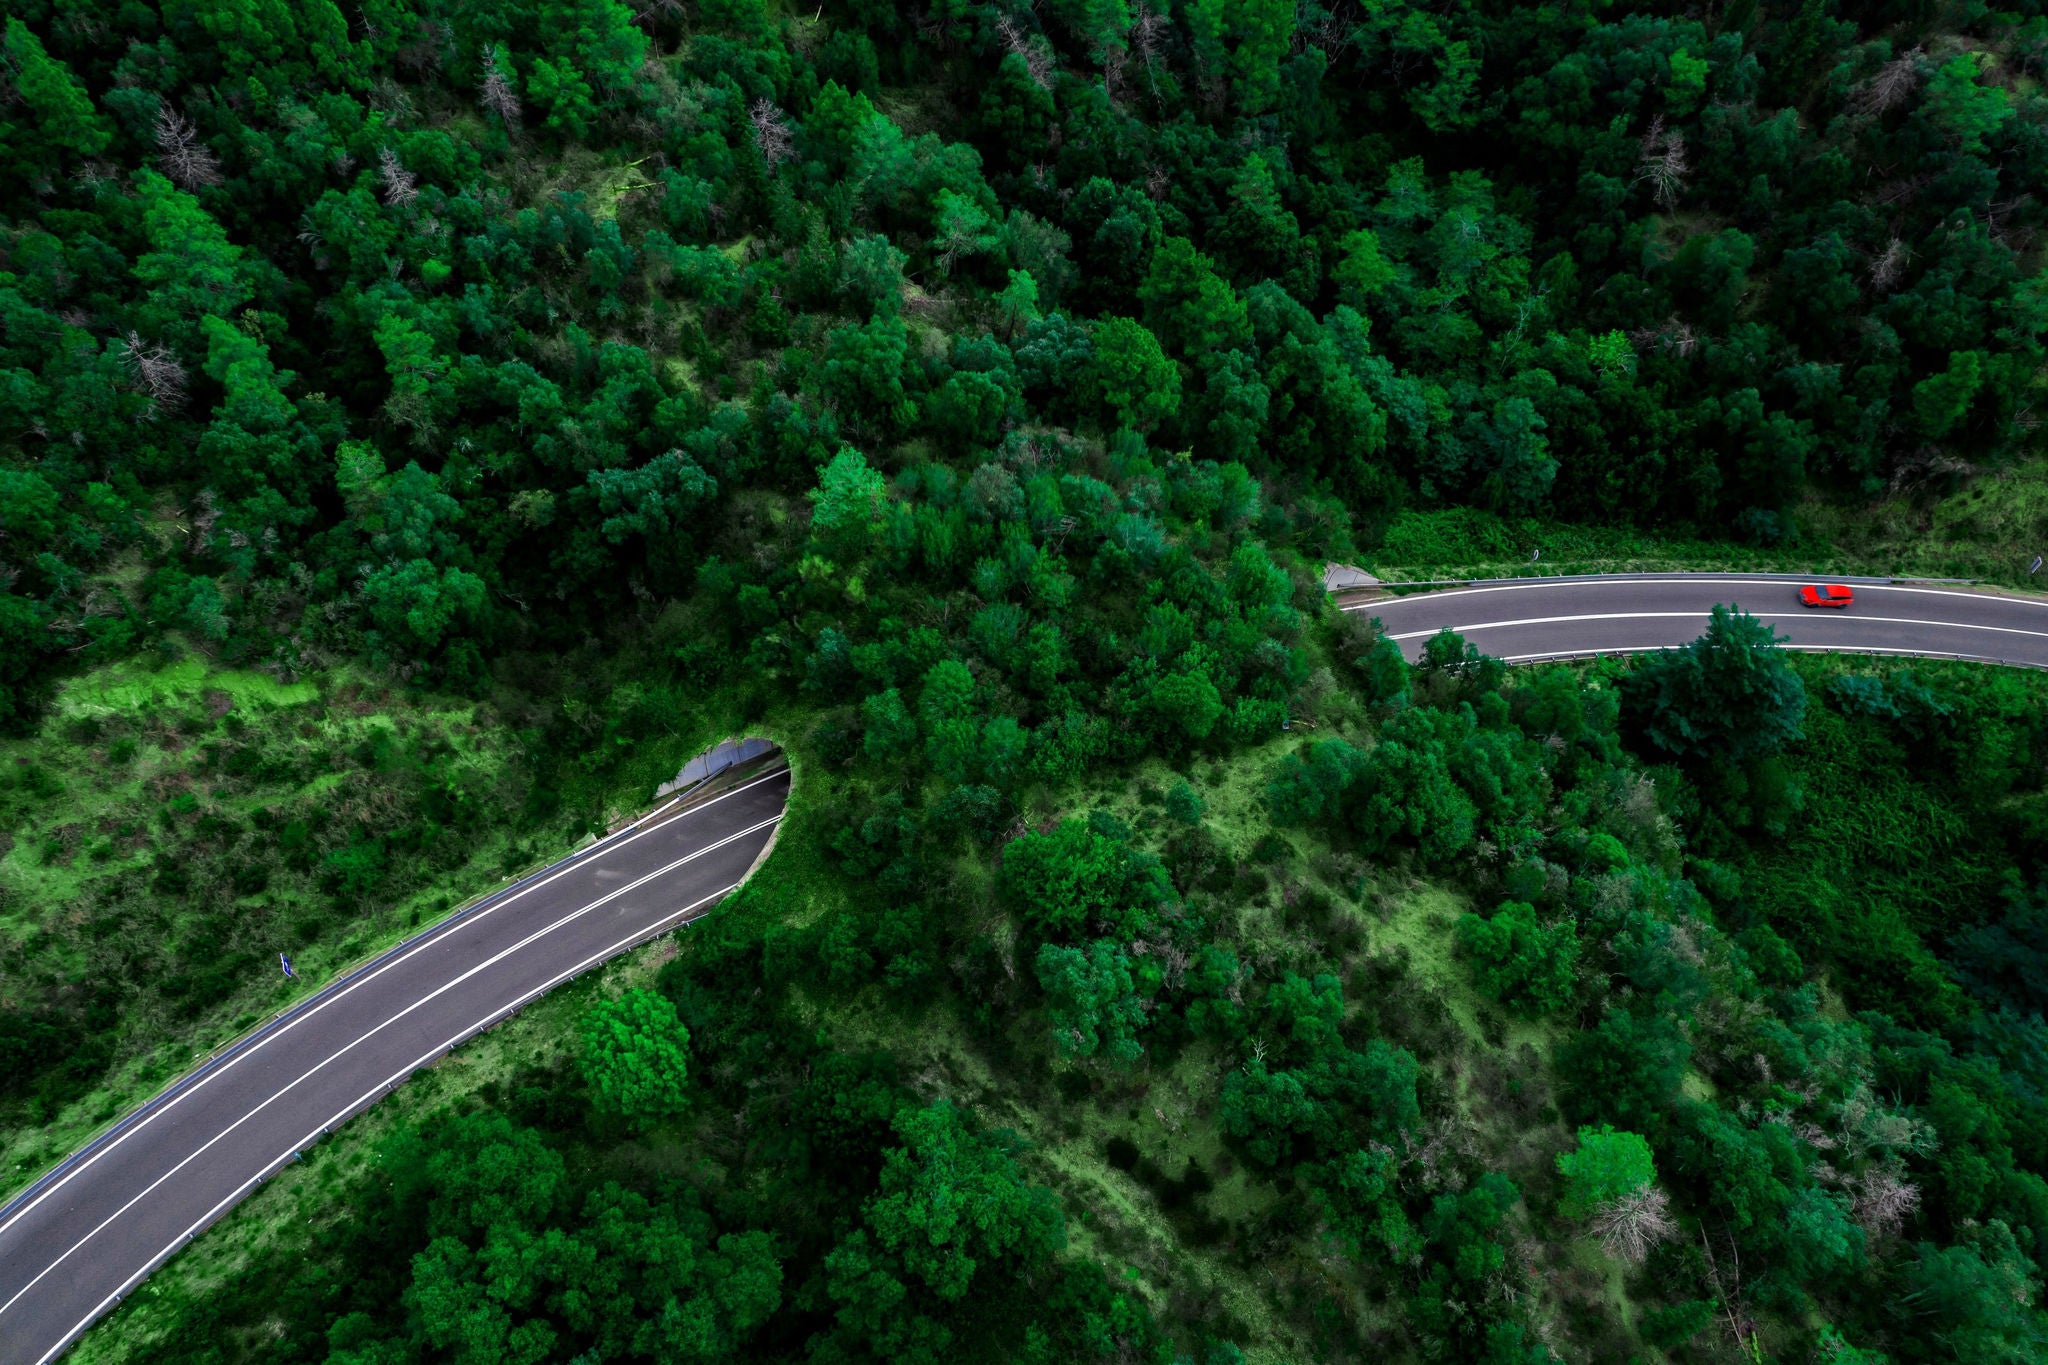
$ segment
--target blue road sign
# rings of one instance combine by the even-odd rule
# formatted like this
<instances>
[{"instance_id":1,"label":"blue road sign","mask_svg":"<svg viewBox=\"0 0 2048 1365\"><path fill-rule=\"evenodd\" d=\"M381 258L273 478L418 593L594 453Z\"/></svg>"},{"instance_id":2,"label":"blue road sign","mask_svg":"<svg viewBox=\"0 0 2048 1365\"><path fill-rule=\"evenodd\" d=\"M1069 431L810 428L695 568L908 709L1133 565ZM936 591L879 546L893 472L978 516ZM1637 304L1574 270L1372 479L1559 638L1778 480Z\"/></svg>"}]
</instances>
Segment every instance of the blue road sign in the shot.
<instances>
[{"instance_id":1,"label":"blue road sign","mask_svg":"<svg viewBox=\"0 0 2048 1365\"><path fill-rule=\"evenodd\" d=\"M296 979L290 958L281 951L279 955L281 967L284 977L291 979Z\"/></svg>"}]
</instances>

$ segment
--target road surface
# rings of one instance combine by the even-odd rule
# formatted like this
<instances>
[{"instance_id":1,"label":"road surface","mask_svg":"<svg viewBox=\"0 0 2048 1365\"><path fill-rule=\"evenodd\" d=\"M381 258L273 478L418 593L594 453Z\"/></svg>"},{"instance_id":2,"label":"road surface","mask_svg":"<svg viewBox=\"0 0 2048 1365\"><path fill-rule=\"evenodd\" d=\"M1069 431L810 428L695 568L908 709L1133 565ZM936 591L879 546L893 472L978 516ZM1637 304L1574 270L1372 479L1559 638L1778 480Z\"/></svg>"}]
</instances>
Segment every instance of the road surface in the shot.
<instances>
[{"instance_id":1,"label":"road surface","mask_svg":"<svg viewBox=\"0 0 2048 1365\"><path fill-rule=\"evenodd\" d=\"M2048 668L2048 598L1946 585L1834 578L1853 587L1856 603L1847 609L1806 609L1798 603L1797 588L1818 579L1775 575L1693 574L1502 580L1449 589L1345 603L1342 609L1374 615L1413 661L1428 638L1447 625L1486 653L1509 662L1655 650L1686 644L1703 634L1714 604L1738 606L1771 625L1798 650L1948 657Z\"/></svg>"},{"instance_id":2,"label":"road surface","mask_svg":"<svg viewBox=\"0 0 2048 1365\"><path fill-rule=\"evenodd\" d=\"M508 889L324 990L145 1106L0 1211L0 1364L37 1365L54 1357L154 1268L332 1127L365 1109L413 1073L556 984L712 906L742 881L769 843L787 801L787 769L744 779L731 790L677 810L668 807L576 856Z\"/></svg>"}]
</instances>

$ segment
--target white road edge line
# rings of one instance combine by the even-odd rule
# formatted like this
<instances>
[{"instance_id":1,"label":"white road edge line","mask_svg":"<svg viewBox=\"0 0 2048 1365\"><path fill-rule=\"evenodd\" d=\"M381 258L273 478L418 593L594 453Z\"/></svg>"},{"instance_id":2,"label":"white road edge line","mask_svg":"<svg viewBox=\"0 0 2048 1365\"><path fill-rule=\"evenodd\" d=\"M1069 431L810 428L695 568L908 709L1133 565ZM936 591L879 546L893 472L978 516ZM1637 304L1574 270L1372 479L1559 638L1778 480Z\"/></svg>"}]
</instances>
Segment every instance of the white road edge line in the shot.
<instances>
[{"instance_id":1,"label":"white road edge line","mask_svg":"<svg viewBox=\"0 0 2048 1365\"><path fill-rule=\"evenodd\" d=\"M66 1334L62 1341L38 1360L37 1365L47 1365L132 1287L176 1251L180 1244L204 1229L210 1221L289 1158L315 1142L325 1130L351 1117L359 1107L373 1102L380 1091L394 1085L435 1059L564 981L661 930L662 926L687 918L696 909L731 893L744 883L744 879L691 904L653 929L642 931L616 943L553 978L505 1008L485 1018L448 1041L432 1049L356 1099L273 1160L158 1253L144 1268L114 1291Z\"/></svg>"},{"instance_id":2,"label":"white road edge line","mask_svg":"<svg viewBox=\"0 0 2048 1365\"><path fill-rule=\"evenodd\" d=\"M1460 633L1542 625L1612 620L1705 619L1711 614L1707 611L1597 613L1476 622L1448 627ZM1791 619L1808 623L1865 622L1887 624L1903 624L1948 629L1986 631L2048 639L2048 632L1965 622L1877 616L1859 613L1853 616L1829 617L1795 617ZM1441 628L1401 632L1386 637L1398 641L1435 636ZM1781 619L1784 613L1766 613L1771 620Z\"/></svg>"},{"instance_id":3,"label":"white road edge line","mask_svg":"<svg viewBox=\"0 0 2048 1365\"><path fill-rule=\"evenodd\" d=\"M1804 645L1787 642L1778 648L1799 652L1876 655L1934 659L1947 659L2034 668L2048 668L2048 664L2009 660L1988 655L1961 654L1955 651L1913 649L1904 647L1868 646ZM1650 654L1684 648L1683 644L1662 643L1633 646L1602 646L1501 657L1501 662L1509 664L1549 661L1566 661L1598 655L1619 654Z\"/></svg>"},{"instance_id":4,"label":"white road edge line","mask_svg":"<svg viewBox=\"0 0 2048 1365\"><path fill-rule=\"evenodd\" d=\"M441 944L472 923L481 923L491 915L593 861L588 855L603 847L608 854L654 832L644 821L631 835L607 847L602 839L579 857L572 855L559 869L462 918L438 935L431 929L387 959L325 996L316 996L277 1029L256 1039L253 1044L230 1056L102 1146L0 1222L0 1237L17 1221L132 1137L219 1077L327 1008L428 946ZM703 803L679 818L685 818L782 775L778 772L765 775ZM652 814L676 804L674 799Z\"/></svg>"},{"instance_id":5,"label":"white road edge line","mask_svg":"<svg viewBox=\"0 0 2048 1365\"><path fill-rule=\"evenodd\" d=\"M338 1048L285 1085L278 1087L258 1105L218 1132L116 1210L56 1258L0 1306L1 1316L40 1282L134 1206L243 1125L348 1052L416 1010L515 953L607 903L707 854L780 823L781 813L712 843L593 901L530 934L406 1005L403 1009Z\"/></svg>"},{"instance_id":6,"label":"white road edge line","mask_svg":"<svg viewBox=\"0 0 2048 1365\"><path fill-rule=\"evenodd\" d=\"M1826 582L1824 575L1804 580L1780 578L1673 578L1618 575L1581 579L1555 579L1533 578L1510 583L1388 597L1338 608L1345 612L1367 611L1393 603L1425 599L1440 602L1451 598L1535 589L1600 588L1626 584L1674 584L1686 586L1732 586L1774 588L1796 587L1801 581L1812 583ZM1982 591L1975 592L1899 585L1858 583L1856 592L1882 592L1964 598L1979 601L1993 601L2036 607L2048 606L2048 598L2024 596L2012 592Z\"/></svg>"}]
</instances>

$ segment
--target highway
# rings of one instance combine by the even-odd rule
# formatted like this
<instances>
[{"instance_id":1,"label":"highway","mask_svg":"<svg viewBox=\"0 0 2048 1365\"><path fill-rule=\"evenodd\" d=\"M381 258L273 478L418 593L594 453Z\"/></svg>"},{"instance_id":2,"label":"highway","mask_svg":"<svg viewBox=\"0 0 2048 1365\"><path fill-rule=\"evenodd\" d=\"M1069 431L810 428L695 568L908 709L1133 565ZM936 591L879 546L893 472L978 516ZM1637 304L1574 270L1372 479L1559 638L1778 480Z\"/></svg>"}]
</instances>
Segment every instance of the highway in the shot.
<instances>
[{"instance_id":1,"label":"highway","mask_svg":"<svg viewBox=\"0 0 2048 1365\"><path fill-rule=\"evenodd\" d=\"M412 1074L555 985L715 905L744 879L769 845L786 803L790 773L784 769L736 779L733 789L680 806L674 802L565 861L504 890L329 986L140 1108L0 1211L0 1365L38 1365L53 1358L146 1275L326 1132L370 1106Z\"/></svg>"},{"instance_id":2,"label":"highway","mask_svg":"<svg viewBox=\"0 0 2048 1365\"><path fill-rule=\"evenodd\" d=\"M1797 588L1820 579L1782 575L1676 574L1496 580L1441 590L1343 601L1342 609L1374 616L1413 661L1429 637L1448 625L1485 653L1512 663L1603 654L1645 652L1686 644L1703 634L1714 604L1737 606L1774 627L1790 649L1954 658L2048 668L2048 599L1964 586L1849 578L1826 579L1852 587L1856 601L1847 609L1808 609L1798 603Z\"/></svg>"}]
</instances>

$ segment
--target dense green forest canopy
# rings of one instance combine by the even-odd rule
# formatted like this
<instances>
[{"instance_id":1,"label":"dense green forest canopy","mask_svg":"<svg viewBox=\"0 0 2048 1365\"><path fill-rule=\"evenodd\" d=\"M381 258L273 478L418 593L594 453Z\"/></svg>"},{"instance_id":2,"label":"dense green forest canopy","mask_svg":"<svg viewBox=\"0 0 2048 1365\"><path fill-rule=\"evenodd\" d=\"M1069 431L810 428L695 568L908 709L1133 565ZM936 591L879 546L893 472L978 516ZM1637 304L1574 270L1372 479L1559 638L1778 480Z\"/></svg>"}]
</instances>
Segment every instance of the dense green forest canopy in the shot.
<instances>
[{"instance_id":1,"label":"dense green forest canopy","mask_svg":"<svg viewBox=\"0 0 2048 1365\"><path fill-rule=\"evenodd\" d=\"M0 1103L13 1126L49 1121L174 1020L225 1019L281 932L318 944L494 839L560 842L637 794L694 706L791 727L809 859L717 916L645 985L591 1008L566 1053L393 1135L347 1226L188 1307L155 1358L404 1361L1187 1359L2043 1359L2048 1338L2033 1299L2048 1246L2048 899L2040 890L2048 717L2038 679L1787 662L1754 620L1721 612L1699 645L1632 668L1508 670L1447 635L1413 668L1363 620L1332 615L1314 570L1377 543L1403 508L1471 508L1761 545L1797 543L1801 505L1933 488L2032 451L2048 303L2035 249L2048 147L2048 20L2034 3L1681 5L1111 0L715 3L17 0L0 35L0 721L24 739L0 792L11 859L64 873L72 914L0 886L12 932L0 1019ZM312 698L132 718L51 707L67 674L191 655L314 684ZM92 839L47 815L88 768L150 783ZM347 667L379 678L389 710L467 697L463 719L368 728Z\"/></svg>"}]
</instances>

